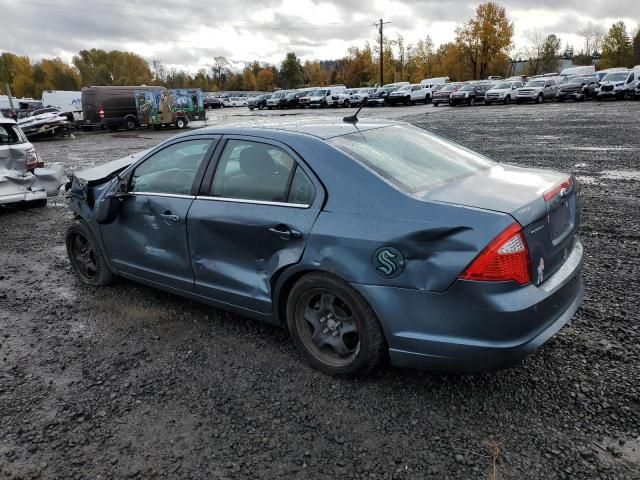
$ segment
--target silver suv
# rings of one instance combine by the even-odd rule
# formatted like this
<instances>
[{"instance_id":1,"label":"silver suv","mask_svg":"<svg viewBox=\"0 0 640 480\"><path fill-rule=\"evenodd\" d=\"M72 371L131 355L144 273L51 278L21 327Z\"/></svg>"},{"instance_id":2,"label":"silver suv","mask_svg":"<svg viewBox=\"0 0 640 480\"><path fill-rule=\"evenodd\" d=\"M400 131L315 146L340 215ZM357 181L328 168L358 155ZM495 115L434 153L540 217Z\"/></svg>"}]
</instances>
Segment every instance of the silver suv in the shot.
<instances>
[{"instance_id":1,"label":"silver suv","mask_svg":"<svg viewBox=\"0 0 640 480\"><path fill-rule=\"evenodd\" d=\"M552 78L536 78L528 81L524 87L516 89L516 94L515 99L518 104L525 102L531 102L542 103L546 100L554 99L557 93L558 89L556 80Z\"/></svg>"},{"instance_id":2,"label":"silver suv","mask_svg":"<svg viewBox=\"0 0 640 480\"><path fill-rule=\"evenodd\" d=\"M500 103L508 104L515 99L517 89L523 87L522 81L502 81L493 86L487 92L485 98L485 104L489 105L493 103L502 102Z\"/></svg>"}]
</instances>

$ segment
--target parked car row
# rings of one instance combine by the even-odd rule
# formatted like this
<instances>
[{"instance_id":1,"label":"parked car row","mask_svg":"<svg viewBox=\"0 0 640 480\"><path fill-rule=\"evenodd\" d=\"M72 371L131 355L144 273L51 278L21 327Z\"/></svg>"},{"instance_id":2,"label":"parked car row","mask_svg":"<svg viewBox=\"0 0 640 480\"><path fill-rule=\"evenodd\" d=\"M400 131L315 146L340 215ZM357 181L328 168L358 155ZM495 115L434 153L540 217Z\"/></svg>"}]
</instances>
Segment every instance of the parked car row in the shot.
<instances>
[{"instance_id":1,"label":"parked car row","mask_svg":"<svg viewBox=\"0 0 640 480\"><path fill-rule=\"evenodd\" d=\"M214 108L247 106L250 110L341 107L412 105L433 103L435 107L445 104L453 106L461 105L527 103L541 103L554 100L562 102L566 100L583 101L589 99L624 98L636 98L640 96L640 66L633 69L613 68L596 72L593 66L567 68L560 74L553 73L531 77L517 76L504 79L494 76L482 81L450 82L449 77L425 79L419 83L397 82L377 87L348 88L344 85L335 85L276 91L272 93L205 93L205 107Z\"/></svg>"}]
</instances>

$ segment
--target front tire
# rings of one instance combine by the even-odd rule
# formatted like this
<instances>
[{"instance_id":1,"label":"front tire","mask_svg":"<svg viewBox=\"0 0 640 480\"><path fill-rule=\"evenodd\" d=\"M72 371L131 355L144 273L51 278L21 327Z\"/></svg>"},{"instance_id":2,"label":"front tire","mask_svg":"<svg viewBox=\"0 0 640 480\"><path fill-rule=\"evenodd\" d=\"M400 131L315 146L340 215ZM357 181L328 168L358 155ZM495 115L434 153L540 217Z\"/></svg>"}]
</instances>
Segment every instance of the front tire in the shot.
<instances>
[{"instance_id":1,"label":"front tire","mask_svg":"<svg viewBox=\"0 0 640 480\"><path fill-rule=\"evenodd\" d=\"M536 99L536 103L541 104L543 103L544 99L543 95L541 94L539 94Z\"/></svg>"},{"instance_id":2,"label":"front tire","mask_svg":"<svg viewBox=\"0 0 640 480\"><path fill-rule=\"evenodd\" d=\"M324 273L310 273L301 278L292 288L287 301L287 324L297 348L312 367L332 376L347 377L364 373L379 365L386 354L387 348L383 333L374 311L362 296L347 283L332 275Z\"/></svg>"},{"instance_id":3,"label":"front tire","mask_svg":"<svg viewBox=\"0 0 640 480\"><path fill-rule=\"evenodd\" d=\"M96 240L86 223L81 220L76 220L68 227L66 237L66 248L69 259L73 269L83 283L92 286L105 286L112 282L112 274Z\"/></svg>"},{"instance_id":4,"label":"front tire","mask_svg":"<svg viewBox=\"0 0 640 480\"><path fill-rule=\"evenodd\" d=\"M510 95L507 95L504 100L504 104L507 105L509 105L511 103L511 99Z\"/></svg>"}]
</instances>

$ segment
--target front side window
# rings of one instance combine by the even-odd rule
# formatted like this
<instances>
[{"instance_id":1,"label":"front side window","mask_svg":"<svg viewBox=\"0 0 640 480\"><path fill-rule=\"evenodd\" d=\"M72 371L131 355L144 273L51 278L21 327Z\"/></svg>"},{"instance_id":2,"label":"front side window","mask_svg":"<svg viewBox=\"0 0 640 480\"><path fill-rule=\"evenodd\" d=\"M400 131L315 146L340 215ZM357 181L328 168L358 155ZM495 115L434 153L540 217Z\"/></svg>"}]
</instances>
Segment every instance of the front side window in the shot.
<instances>
[{"instance_id":1,"label":"front side window","mask_svg":"<svg viewBox=\"0 0 640 480\"><path fill-rule=\"evenodd\" d=\"M302 170L297 165L295 160L281 148L268 144L242 140L229 140L226 145L221 155L214 178L211 195L217 197L246 200L291 203L310 204L309 199L313 197L313 186Z\"/></svg>"},{"instance_id":2,"label":"front side window","mask_svg":"<svg viewBox=\"0 0 640 480\"><path fill-rule=\"evenodd\" d=\"M190 194L197 173L213 140L209 139L191 140L171 145L156 153L147 159L134 170L128 191L135 193L156 193L186 195Z\"/></svg>"}]
</instances>

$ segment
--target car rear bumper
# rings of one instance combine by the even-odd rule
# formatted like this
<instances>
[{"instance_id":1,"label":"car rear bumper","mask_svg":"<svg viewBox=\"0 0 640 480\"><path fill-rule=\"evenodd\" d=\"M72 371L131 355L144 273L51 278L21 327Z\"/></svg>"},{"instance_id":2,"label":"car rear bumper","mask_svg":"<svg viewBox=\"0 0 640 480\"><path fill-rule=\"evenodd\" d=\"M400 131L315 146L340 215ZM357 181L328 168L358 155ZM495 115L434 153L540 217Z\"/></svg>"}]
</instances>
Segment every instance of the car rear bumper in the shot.
<instances>
[{"instance_id":1,"label":"car rear bumper","mask_svg":"<svg viewBox=\"0 0 640 480\"><path fill-rule=\"evenodd\" d=\"M403 367L469 371L505 368L518 362L537 349L571 319L581 303L583 292L581 274L583 248L579 239L563 266L540 286L530 285L521 287L511 282L487 282L457 281L447 292L437 293L380 286L354 285L370 303L378 315L387 339L392 364Z\"/></svg>"}]
</instances>

